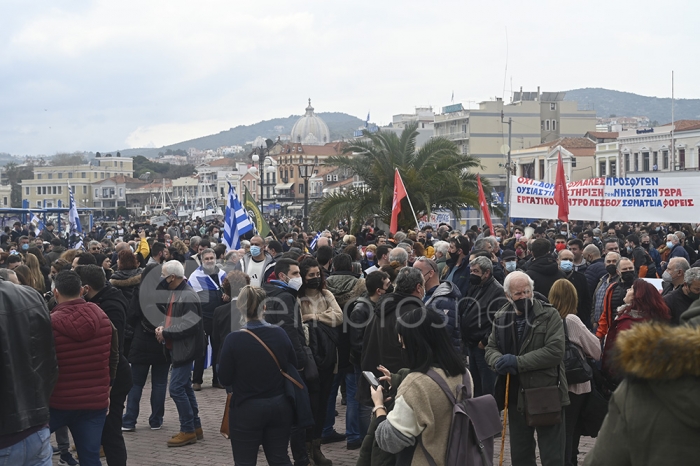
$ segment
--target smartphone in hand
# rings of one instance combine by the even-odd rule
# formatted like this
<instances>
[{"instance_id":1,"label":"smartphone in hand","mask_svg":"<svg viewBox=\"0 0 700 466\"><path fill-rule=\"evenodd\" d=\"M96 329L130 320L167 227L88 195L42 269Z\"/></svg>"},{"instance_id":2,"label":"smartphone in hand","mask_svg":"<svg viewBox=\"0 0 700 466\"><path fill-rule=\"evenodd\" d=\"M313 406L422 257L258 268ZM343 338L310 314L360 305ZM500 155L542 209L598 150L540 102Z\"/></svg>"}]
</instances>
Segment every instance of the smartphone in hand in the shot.
<instances>
[{"instance_id":1,"label":"smartphone in hand","mask_svg":"<svg viewBox=\"0 0 700 466\"><path fill-rule=\"evenodd\" d=\"M363 371L363 375L370 385L376 389L380 384L373 372L369 371Z\"/></svg>"}]
</instances>

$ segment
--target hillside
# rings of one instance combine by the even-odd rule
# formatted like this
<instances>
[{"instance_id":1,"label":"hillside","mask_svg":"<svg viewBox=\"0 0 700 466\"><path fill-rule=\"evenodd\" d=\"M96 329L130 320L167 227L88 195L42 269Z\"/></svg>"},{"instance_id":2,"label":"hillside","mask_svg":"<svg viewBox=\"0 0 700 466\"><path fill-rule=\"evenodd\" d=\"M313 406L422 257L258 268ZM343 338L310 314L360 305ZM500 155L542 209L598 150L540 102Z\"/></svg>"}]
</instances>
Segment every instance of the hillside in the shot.
<instances>
[{"instance_id":1,"label":"hillside","mask_svg":"<svg viewBox=\"0 0 700 466\"><path fill-rule=\"evenodd\" d=\"M597 116L606 118L612 115L621 116L647 116L652 123L665 124L671 122L671 98L648 97L630 93L598 88L584 88L566 91L565 101L576 101L583 105L592 106L596 111ZM675 120L690 119L700 119L700 99L675 99Z\"/></svg>"},{"instance_id":2,"label":"hillside","mask_svg":"<svg viewBox=\"0 0 700 466\"><path fill-rule=\"evenodd\" d=\"M253 141L258 136L275 140L278 135L290 133L293 125L299 119L301 115L291 115L287 117L263 121L250 125L241 125L219 133L177 143L159 148L149 149L144 148L136 149L120 149L121 154L125 156L133 156L142 155L148 157L153 157L167 149L183 149L194 148L202 150L215 149L222 146L243 145L247 142ZM336 112L328 112L316 114L323 119L329 127L331 140L336 140L352 136L353 131L365 123L358 118L344 113ZM282 132L274 128L279 126L283 127Z\"/></svg>"}]
</instances>

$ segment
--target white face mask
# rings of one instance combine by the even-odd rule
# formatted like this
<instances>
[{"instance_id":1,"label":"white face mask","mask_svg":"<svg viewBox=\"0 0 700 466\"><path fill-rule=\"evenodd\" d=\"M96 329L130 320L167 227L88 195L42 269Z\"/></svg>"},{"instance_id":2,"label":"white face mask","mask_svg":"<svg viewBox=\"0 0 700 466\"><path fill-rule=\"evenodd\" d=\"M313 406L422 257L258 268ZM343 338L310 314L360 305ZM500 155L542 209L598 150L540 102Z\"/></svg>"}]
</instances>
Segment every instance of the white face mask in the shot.
<instances>
[{"instance_id":1,"label":"white face mask","mask_svg":"<svg viewBox=\"0 0 700 466\"><path fill-rule=\"evenodd\" d=\"M291 278L287 283L287 285L291 288L295 290L299 290L301 287L303 283L303 281L301 277L294 277L296 278Z\"/></svg>"}]
</instances>

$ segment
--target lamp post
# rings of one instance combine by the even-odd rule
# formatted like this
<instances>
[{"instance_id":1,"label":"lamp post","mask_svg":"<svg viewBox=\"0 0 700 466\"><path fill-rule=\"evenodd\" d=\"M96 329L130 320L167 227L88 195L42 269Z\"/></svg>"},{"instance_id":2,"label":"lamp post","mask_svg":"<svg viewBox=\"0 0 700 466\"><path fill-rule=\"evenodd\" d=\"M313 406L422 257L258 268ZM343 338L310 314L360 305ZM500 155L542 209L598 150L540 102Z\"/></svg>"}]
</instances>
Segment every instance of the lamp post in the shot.
<instances>
[{"instance_id":1,"label":"lamp post","mask_svg":"<svg viewBox=\"0 0 700 466\"><path fill-rule=\"evenodd\" d=\"M264 212L264 198L265 172L269 172L276 171L272 164L269 154L269 149L262 146L258 148L255 148L251 158L254 164L258 162L258 168L253 167L248 171L254 176L259 173L260 197L260 210L262 216ZM266 161L270 161L270 164L266 164Z\"/></svg>"},{"instance_id":2,"label":"lamp post","mask_svg":"<svg viewBox=\"0 0 700 466\"><path fill-rule=\"evenodd\" d=\"M309 217L308 206L309 179L313 176L314 169L316 168L317 164L309 160L305 160L303 156L300 156L298 165L300 177L304 180L304 208L303 225L304 231L309 232L308 223L308 215Z\"/></svg>"}]
</instances>

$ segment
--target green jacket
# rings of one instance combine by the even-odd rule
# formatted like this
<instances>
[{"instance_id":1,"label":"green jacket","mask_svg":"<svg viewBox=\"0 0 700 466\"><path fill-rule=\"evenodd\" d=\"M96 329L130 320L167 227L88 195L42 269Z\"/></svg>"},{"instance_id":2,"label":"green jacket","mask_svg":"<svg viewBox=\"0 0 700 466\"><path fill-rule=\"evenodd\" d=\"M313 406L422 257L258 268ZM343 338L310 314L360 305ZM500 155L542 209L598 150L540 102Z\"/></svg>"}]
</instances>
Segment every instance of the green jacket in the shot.
<instances>
[{"instance_id":1,"label":"green jacket","mask_svg":"<svg viewBox=\"0 0 700 466\"><path fill-rule=\"evenodd\" d=\"M673 327L658 323L638 323L630 329L620 333L616 340L617 364L625 378L613 394L609 404L608 412L593 448L586 457L584 466L600 466L689 465L698 463L700 428L700 327L677 326Z\"/></svg>"},{"instance_id":2,"label":"green jacket","mask_svg":"<svg viewBox=\"0 0 700 466\"><path fill-rule=\"evenodd\" d=\"M700 299L696 299L686 311L681 315L679 323L692 326L700 326Z\"/></svg>"},{"instance_id":3,"label":"green jacket","mask_svg":"<svg viewBox=\"0 0 700 466\"><path fill-rule=\"evenodd\" d=\"M550 304L534 299L534 303L528 319L529 323L525 330L524 340L516 357L518 370L519 388L524 389L546 387L559 385L560 399L562 406L569 405L568 388L563 362L565 350L565 338L562 319L558 311ZM511 337L511 332L515 332L513 320L514 310L511 303L507 303L495 315L493 328L486 349L485 360L492 369L503 354L510 354L504 349L508 347L505 340ZM517 408L520 413L524 411L523 392L518 390Z\"/></svg>"}]
</instances>

